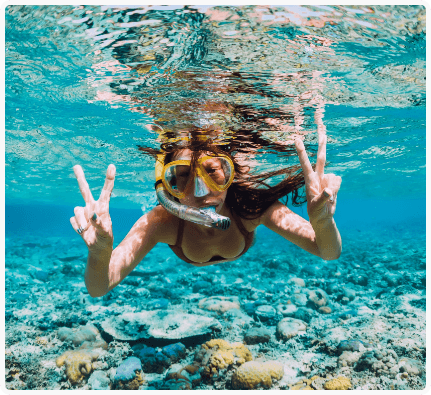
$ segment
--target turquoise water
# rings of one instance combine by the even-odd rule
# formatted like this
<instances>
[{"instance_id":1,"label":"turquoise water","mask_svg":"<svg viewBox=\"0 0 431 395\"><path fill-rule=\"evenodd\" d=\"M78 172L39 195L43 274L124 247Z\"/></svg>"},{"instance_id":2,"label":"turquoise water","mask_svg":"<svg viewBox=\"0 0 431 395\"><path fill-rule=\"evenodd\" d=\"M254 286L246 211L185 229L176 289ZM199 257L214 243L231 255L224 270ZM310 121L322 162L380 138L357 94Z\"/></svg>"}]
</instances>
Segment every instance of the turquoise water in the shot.
<instances>
[{"instance_id":1,"label":"turquoise water","mask_svg":"<svg viewBox=\"0 0 431 395\"><path fill-rule=\"evenodd\" d=\"M116 247L139 217L157 204L154 189L154 160L141 154L137 146L158 147L165 136L159 130L172 133L194 127L222 130L222 138L262 138L268 141L287 141L294 132L302 135L310 154L317 149L316 114L322 112L328 138L326 171L342 177L335 218L343 240L343 252L338 267L354 262L359 266L371 261L361 257L365 249L373 262L409 262L409 257L417 253L425 260L426 202L426 91L425 68L426 47L425 10L424 6L129 6L7 6L5 12L5 213L7 287L11 290L14 273L25 269L14 257L28 258L34 267L52 272L52 256L78 255L83 272L87 249L69 223L74 207L84 205L72 167L81 164L95 199L99 196L109 163L115 164L117 170L110 208ZM262 226L257 231L257 244L237 262L208 269L239 271L249 259L259 267L262 254L281 261L288 256L308 264L322 265L322 260L308 255ZM182 263L166 245L158 245L136 269L145 271L158 265L176 265L182 273L196 273L201 270ZM256 169L273 169L299 162L295 157L287 158L270 149L256 153L253 159ZM306 205L291 208L297 213L307 219ZM82 271L73 284L84 287Z\"/></svg>"},{"instance_id":2,"label":"turquoise water","mask_svg":"<svg viewBox=\"0 0 431 395\"><path fill-rule=\"evenodd\" d=\"M301 97L312 88L313 95L321 97L328 137L327 170L343 177L336 219L349 227L391 224L398 219L406 226L425 222L425 10L422 6L338 7L237 7L189 8L158 6L139 8L48 6L7 6L6 11L6 114L5 156L7 236L27 227L18 225L16 210L25 210L27 223L37 222L40 228L64 234L69 226L66 211L73 215L73 207L83 203L72 169L76 163L82 166L95 197L101 190L107 166L113 162L118 169L110 208L148 211L156 202L153 186L153 160L138 154L137 145L157 147L156 134L148 125L157 124L167 128L173 122L180 129L209 119L233 129L245 118L228 112L204 109L196 103L203 100L243 105L248 115L253 108L263 114L259 123L243 124L243 129L251 135L259 132L270 140L276 135L286 138L290 132L280 125L272 126L262 118L279 117L283 126L292 125L295 99L302 113L302 130L310 130L310 139L316 134L313 113L317 107ZM256 162L266 168L283 164L283 158L261 153ZM41 211L59 210L65 214L35 217L41 212L33 204L43 204ZM242 80L251 93L242 93L236 72L242 74ZM181 113L181 105L188 95L190 111ZM234 87L231 93L214 89L220 84ZM291 76L302 72L303 83L297 83ZM162 121L169 110L174 111L169 120ZM120 231L122 224L114 222L114 231ZM141 214L131 214L132 221ZM413 199L419 204L407 204Z\"/></svg>"}]
</instances>

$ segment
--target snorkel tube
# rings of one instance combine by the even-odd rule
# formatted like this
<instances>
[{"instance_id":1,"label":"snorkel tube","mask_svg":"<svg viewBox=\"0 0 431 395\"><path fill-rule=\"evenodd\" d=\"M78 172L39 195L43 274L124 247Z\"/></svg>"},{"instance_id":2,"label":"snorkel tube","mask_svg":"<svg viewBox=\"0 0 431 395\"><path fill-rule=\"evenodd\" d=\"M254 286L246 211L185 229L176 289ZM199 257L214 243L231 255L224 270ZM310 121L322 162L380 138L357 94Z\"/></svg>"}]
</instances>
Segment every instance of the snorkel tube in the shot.
<instances>
[{"instance_id":1,"label":"snorkel tube","mask_svg":"<svg viewBox=\"0 0 431 395\"><path fill-rule=\"evenodd\" d=\"M193 208L175 201L163 185L162 176L165 154L157 155L157 159L155 169L155 175L156 181L155 185L157 198L161 205L170 213L182 219L201 225L218 229L225 230L229 228L231 221L229 217L222 216L216 213L214 207L208 208Z\"/></svg>"}]
</instances>

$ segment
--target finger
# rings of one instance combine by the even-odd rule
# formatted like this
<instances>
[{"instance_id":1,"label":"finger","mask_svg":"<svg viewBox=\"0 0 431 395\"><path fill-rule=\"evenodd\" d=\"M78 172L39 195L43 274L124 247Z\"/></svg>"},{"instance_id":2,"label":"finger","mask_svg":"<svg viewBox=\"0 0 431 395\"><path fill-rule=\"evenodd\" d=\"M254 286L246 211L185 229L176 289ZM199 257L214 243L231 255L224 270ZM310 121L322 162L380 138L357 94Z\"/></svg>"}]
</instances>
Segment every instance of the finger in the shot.
<instances>
[{"instance_id":1,"label":"finger","mask_svg":"<svg viewBox=\"0 0 431 395\"><path fill-rule=\"evenodd\" d=\"M319 143L317 156L316 167L316 172L319 177L322 177L324 173L324 168L326 160L326 144L327 138L325 134L319 134Z\"/></svg>"},{"instance_id":2,"label":"finger","mask_svg":"<svg viewBox=\"0 0 431 395\"><path fill-rule=\"evenodd\" d=\"M334 196L332 192L332 191L327 188L325 188L315 200L316 206L316 207L321 208L325 204L328 202L334 202Z\"/></svg>"},{"instance_id":3,"label":"finger","mask_svg":"<svg viewBox=\"0 0 431 395\"><path fill-rule=\"evenodd\" d=\"M88 222L85 215L85 209L82 207L75 207L74 210L76 222L78 226L78 229L86 230L88 227Z\"/></svg>"},{"instance_id":4,"label":"finger","mask_svg":"<svg viewBox=\"0 0 431 395\"><path fill-rule=\"evenodd\" d=\"M114 165L110 164L108 167L104 186L101 192L99 199L100 202L105 203L109 203L111 194L114 186L114 184L116 169Z\"/></svg>"},{"instance_id":5,"label":"finger","mask_svg":"<svg viewBox=\"0 0 431 395\"><path fill-rule=\"evenodd\" d=\"M100 216L99 216L94 212L92 216L91 216L89 221L93 226L99 230L103 230L102 225L102 221Z\"/></svg>"},{"instance_id":6,"label":"finger","mask_svg":"<svg viewBox=\"0 0 431 395\"><path fill-rule=\"evenodd\" d=\"M75 165L73 168L75 176L76 176L79 186L82 195L86 203L90 203L94 200L87 182L83 171L80 165Z\"/></svg>"},{"instance_id":7,"label":"finger","mask_svg":"<svg viewBox=\"0 0 431 395\"><path fill-rule=\"evenodd\" d=\"M339 190L341 185L342 179L340 176L336 176L333 174L326 174L325 173L324 178L326 181L326 182L325 186L333 191L333 193L335 193Z\"/></svg>"},{"instance_id":8,"label":"finger","mask_svg":"<svg viewBox=\"0 0 431 395\"><path fill-rule=\"evenodd\" d=\"M301 139L295 139L295 144L299 159L301 166L303 170L304 176L306 183L310 183L313 170L307 154L303 143Z\"/></svg>"},{"instance_id":9,"label":"finger","mask_svg":"<svg viewBox=\"0 0 431 395\"><path fill-rule=\"evenodd\" d=\"M79 226L76 221L75 217L71 217L70 220L70 222L72 226L76 233L80 234L79 230L78 232Z\"/></svg>"}]
</instances>

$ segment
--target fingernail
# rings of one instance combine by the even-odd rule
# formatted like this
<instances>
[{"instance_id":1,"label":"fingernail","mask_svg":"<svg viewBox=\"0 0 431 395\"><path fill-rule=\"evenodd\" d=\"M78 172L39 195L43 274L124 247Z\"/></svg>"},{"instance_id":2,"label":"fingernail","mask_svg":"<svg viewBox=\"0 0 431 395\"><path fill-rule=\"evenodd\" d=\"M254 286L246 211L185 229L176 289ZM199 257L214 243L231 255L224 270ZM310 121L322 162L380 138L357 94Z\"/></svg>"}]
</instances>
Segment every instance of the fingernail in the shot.
<instances>
[{"instance_id":1,"label":"fingernail","mask_svg":"<svg viewBox=\"0 0 431 395\"><path fill-rule=\"evenodd\" d=\"M95 212L92 217L92 219L94 222L97 218L97 216Z\"/></svg>"}]
</instances>

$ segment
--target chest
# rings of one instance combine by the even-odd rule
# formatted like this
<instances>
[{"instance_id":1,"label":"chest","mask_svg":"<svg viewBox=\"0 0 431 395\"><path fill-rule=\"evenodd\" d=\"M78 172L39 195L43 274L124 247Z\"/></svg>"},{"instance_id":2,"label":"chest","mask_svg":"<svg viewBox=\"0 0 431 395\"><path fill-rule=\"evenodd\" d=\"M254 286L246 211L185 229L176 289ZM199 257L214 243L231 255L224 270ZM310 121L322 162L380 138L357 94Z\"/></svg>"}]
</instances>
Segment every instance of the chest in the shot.
<instances>
[{"instance_id":1,"label":"chest","mask_svg":"<svg viewBox=\"0 0 431 395\"><path fill-rule=\"evenodd\" d=\"M184 228L183 239L181 245L184 254L191 260L195 262L200 262L204 263L210 261L214 256L219 256L223 259L232 259L241 254L246 246L246 241L244 236L240 231L234 222L227 231L215 231L213 235L203 235L193 229L193 227L186 224Z\"/></svg>"}]
</instances>

